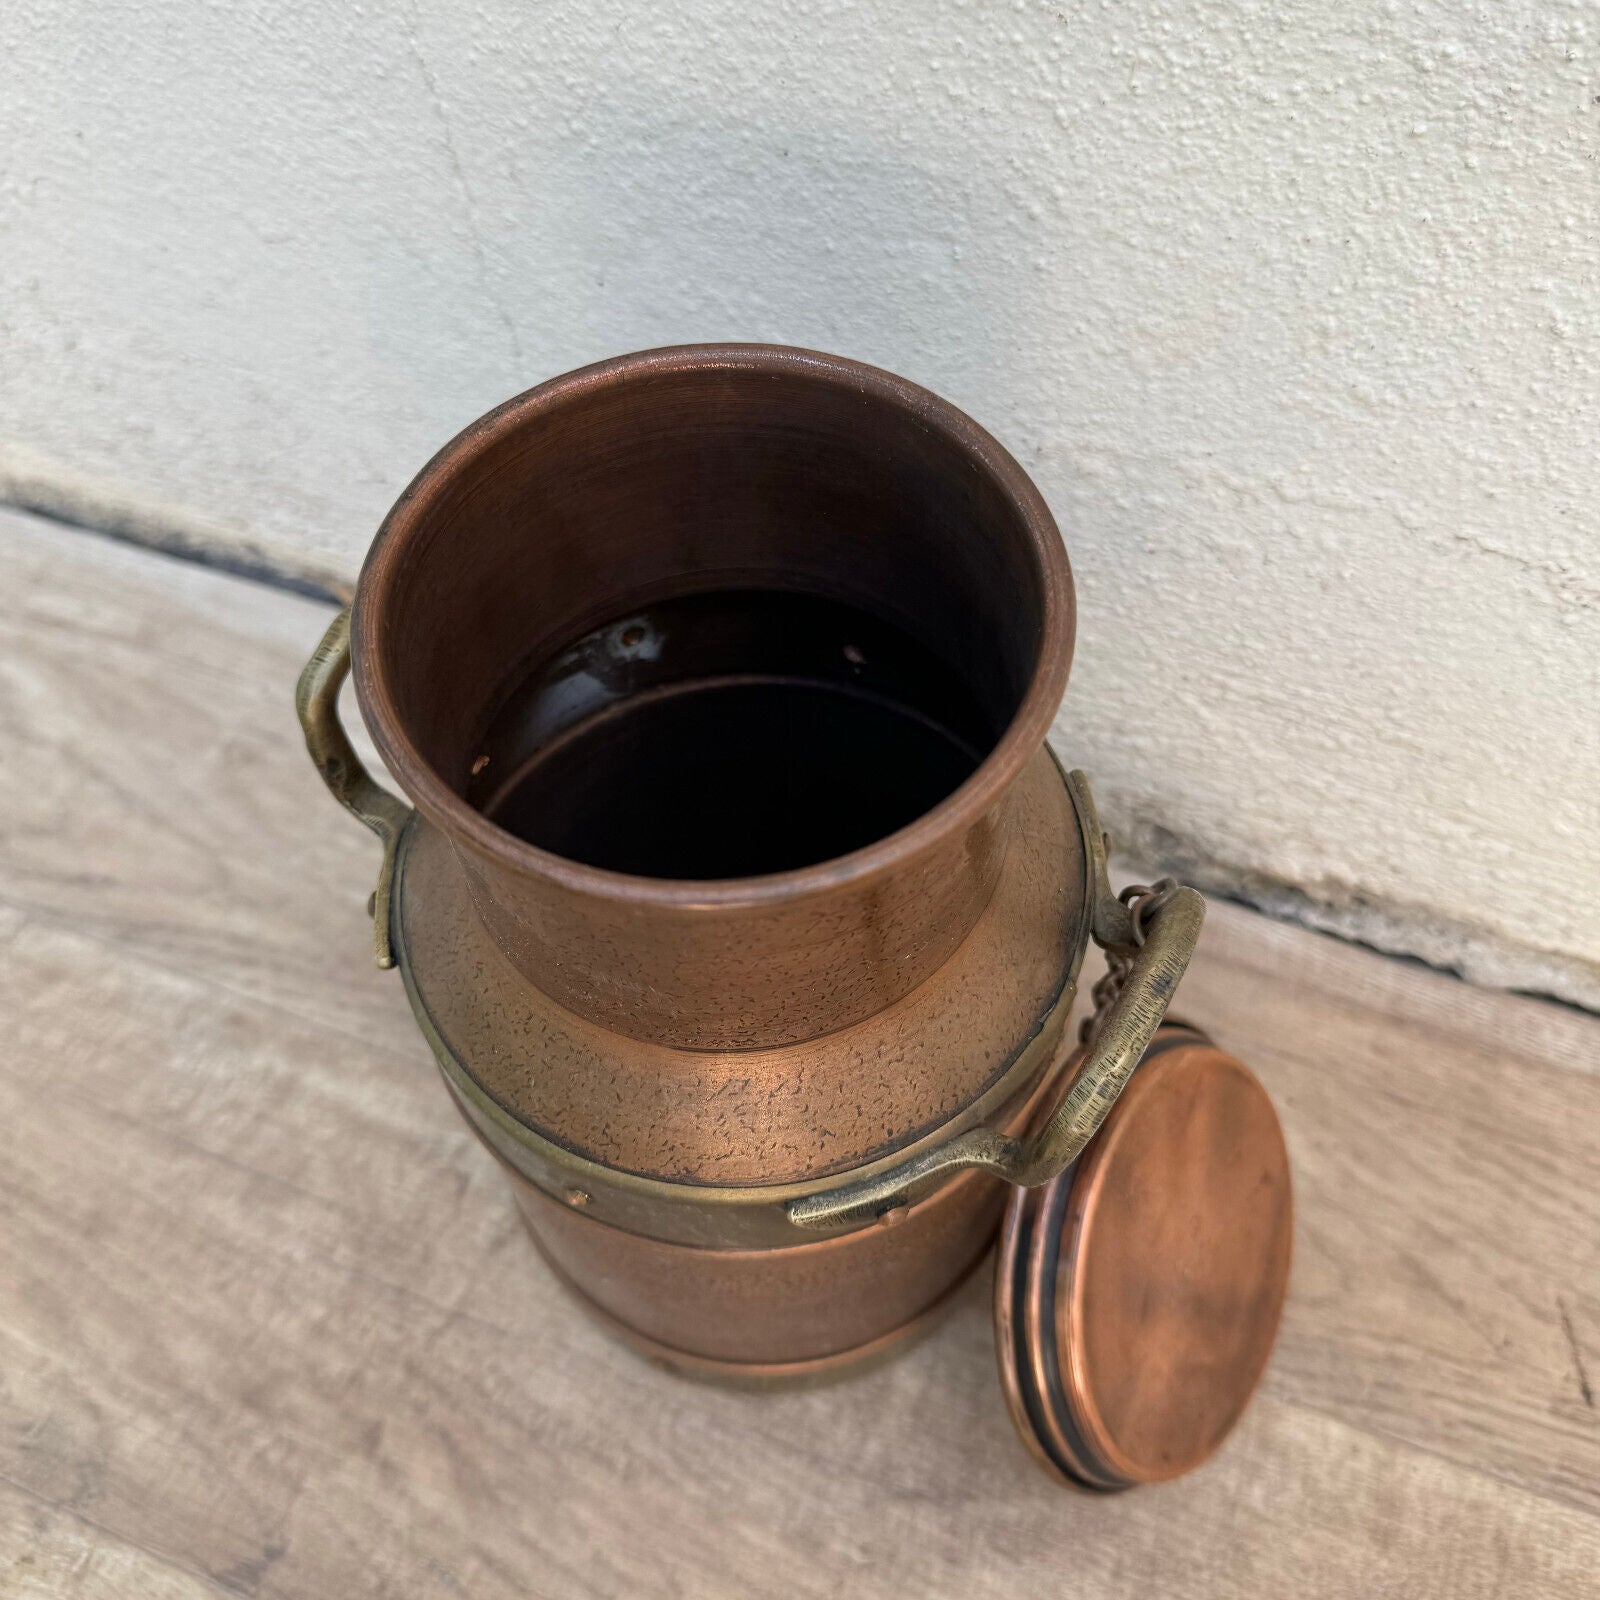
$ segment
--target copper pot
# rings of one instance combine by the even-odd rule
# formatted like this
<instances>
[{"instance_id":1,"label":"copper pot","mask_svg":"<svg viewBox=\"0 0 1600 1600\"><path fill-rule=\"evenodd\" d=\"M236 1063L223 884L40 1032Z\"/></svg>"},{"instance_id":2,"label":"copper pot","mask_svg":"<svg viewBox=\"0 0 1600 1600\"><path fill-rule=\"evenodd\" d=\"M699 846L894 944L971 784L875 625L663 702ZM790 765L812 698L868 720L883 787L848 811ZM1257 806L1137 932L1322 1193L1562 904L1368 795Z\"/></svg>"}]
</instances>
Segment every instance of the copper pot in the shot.
<instances>
[{"instance_id":1,"label":"copper pot","mask_svg":"<svg viewBox=\"0 0 1600 1600\"><path fill-rule=\"evenodd\" d=\"M986 1250L1011 1187L1056 1179L1092 1137L1149 1043L1197 937L1204 908L1190 889L1163 894L1147 924L1111 893L1087 782L1059 770L1043 741L1066 682L1075 633L1071 573L1052 517L1020 466L973 421L922 388L855 362L783 347L708 345L625 356L540 385L472 425L425 466L387 518L364 565L352 610L335 621L299 686L309 747L337 797L386 841L374 918L379 964L395 964L461 1111L508 1171L533 1237L569 1285L638 1342L675 1363L743 1373L803 1372L880 1348L937 1306ZM1125 981L1067 1082L1066 1016L1090 934L1115 952ZM365 775L336 720L337 689L351 663L363 716L414 813Z\"/></svg>"}]
</instances>

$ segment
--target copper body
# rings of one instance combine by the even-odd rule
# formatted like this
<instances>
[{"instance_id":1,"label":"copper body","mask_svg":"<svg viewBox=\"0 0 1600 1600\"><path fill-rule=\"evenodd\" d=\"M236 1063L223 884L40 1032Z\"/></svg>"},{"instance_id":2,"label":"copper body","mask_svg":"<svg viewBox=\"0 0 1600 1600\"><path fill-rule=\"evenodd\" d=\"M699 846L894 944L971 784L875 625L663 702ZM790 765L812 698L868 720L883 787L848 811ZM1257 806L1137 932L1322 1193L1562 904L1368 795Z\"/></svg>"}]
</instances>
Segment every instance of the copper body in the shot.
<instances>
[{"instance_id":1,"label":"copper body","mask_svg":"<svg viewBox=\"0 0 1600 1600\"><path fill-rule=\"evenodd\" d=\"M1005 1197L987 1173L963 1172L879 1223L818 1239L783 1222L783 1198L977 1124L1016 1127L1053 1062L1088 930L1086 854L1080 819L1042 742L1067 678L1075 620L1067 558L1047 509L1018 464L975 423L917 386L838 358L773 347L705 346L628 356L551 382L503 406L445 447L397 503L368 556L352 612L353 674L363 713L389 768L418 808L401 844L392 928L412 1002L470 1122L511 1171L521 1210L548 1258L583 1296L662 1355L730 1370L799 1371L875 1348L937 1304L982 1255ZM995 736L970 778L914 821L849 853L792 870L715 881L644 877L586 865L514 837L469 803L489 712L517 669L622 616L699 592L782 591L858 607L940 652L988 718Z\"/></svg>"}]
</instances>

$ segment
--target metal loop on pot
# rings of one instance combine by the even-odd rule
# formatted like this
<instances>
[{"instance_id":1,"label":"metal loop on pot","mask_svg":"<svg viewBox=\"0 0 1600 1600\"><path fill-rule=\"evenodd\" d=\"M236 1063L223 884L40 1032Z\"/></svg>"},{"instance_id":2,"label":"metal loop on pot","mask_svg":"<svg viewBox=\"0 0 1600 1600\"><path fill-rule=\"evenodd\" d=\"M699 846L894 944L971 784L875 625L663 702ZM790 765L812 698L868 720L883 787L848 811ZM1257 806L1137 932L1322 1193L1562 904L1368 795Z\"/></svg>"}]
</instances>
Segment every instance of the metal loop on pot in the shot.
<instances>
[{"instance_id":1,"label":"metal loop on pot","mask_svg":"<svg viewBox=\"0 0 1600 1600\"><path fill-rule=\"evenodd\" d=\"M1169 876L1159 879L1155 885L1129 885L1119 892L1118 899L1130 911L1135 947L1142 947L1146 938L1146 924L1167 904L1174 898L1180 886L1175 878Z\"/></svg>"},{"instance_id":2,"label":"metal loop on pot","mask_svg":"<svg viewBox=\"0 0 1600 1600\"><path fill-rule=\"evenodd\" d=\"M1116 898L1128 909L1132 943L1125 947L1110 947L1107 952L1107 970L1091 989L1093 1008L1080 1024L1078 1037L1081 1045L1086 1045L1098 1035L1111 1008L1125 987L1133 970L1137 953L1147 943L1149 923L1176 898L1181 886L1176 879L1169 876L1160 879L1153 885L1136 884L1125 887Z\"/></svg>"}]
</instances>

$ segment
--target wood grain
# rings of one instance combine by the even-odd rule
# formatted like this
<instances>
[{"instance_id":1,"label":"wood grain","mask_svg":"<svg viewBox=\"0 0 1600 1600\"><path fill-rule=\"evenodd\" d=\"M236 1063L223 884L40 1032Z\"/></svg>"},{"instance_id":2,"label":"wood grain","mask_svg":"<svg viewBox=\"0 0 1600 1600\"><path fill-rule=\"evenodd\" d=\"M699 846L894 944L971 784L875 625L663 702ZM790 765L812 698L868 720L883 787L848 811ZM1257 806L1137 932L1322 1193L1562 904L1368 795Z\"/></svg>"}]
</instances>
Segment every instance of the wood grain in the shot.
<instances>
[{"instance_id":1,"label":"wood grain","mask_svg":"<svg viewBox=\"0 0 1600 1600\"><path fill-rule=\"evenodd\" d=\"M520 1234L499 1177L450 1109L394 978L370 967L363 917L377 845L329 803L304 757L290 703L293 678L327 616L312 603L3 514L0 519L0 1120L0 1596L702 1596L1595 1595L1600 1581L1600 1019L1481 989L1217 905L1181 1005L1254 1066L1281 1107L1295 1165L1299 1229L1290 1310L1265 1390L1222 1455L1188 1481L1105 1501L1066 1495L1036 1471L1011 1433L995 1380L984 1285L974 1285L935 1334L892 1363L825 1388L754 1394L673 1379L610 1342L562 1295Z\"/></svg>"}]
</instances>

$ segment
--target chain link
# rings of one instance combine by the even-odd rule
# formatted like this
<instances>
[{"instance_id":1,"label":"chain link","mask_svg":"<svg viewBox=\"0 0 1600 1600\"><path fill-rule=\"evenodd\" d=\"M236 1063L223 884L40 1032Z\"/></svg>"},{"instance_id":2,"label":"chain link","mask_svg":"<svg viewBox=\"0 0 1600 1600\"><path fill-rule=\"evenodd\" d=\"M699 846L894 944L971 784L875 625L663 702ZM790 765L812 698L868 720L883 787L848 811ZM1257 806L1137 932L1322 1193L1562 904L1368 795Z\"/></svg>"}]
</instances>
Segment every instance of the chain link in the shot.
<instances>
[{"instance_id":1,"label":"chain link","mask_svg":"<svg viewBox=\"0 0 1600 1600\"><path fill-rule=\"evenodd\" d=\"M1080 1023L1079 1042L1085 1046L1094 1038L1126 983L1138 951L1145 944L1147 923L1178 893L1180 885L1173 877L1163 877L1153 885L1129 885L1117 897L1129 909L1133 940L1130 945L1113 947L1107 950L1107 970L1090 991L1094 1010Z\"/></svg>"}]
</instances>

